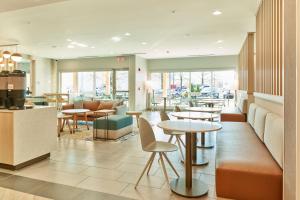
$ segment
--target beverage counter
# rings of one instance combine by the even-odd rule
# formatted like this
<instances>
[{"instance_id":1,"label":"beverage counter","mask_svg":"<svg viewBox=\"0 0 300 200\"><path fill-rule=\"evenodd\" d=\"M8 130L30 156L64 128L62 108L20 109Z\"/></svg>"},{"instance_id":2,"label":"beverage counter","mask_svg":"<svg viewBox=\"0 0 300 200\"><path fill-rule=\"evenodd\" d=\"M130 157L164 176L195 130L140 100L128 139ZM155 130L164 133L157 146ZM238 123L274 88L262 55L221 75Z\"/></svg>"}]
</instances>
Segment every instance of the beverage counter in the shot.
<instances>
[{"instance_id":1,"label":"beverage counter","mask_svg":"<svg viewBox=\"0 0 300 200\"><path fill-rule=\"evenodd\" d=\"M56 144L57 126L57 120L56 122L57 112L55 107L37 106L32 109L22 110L0 110L0 168L15 170L32 164L46 158L50 157L50 152L55 149Z\"/></svg>"}]
</instances>

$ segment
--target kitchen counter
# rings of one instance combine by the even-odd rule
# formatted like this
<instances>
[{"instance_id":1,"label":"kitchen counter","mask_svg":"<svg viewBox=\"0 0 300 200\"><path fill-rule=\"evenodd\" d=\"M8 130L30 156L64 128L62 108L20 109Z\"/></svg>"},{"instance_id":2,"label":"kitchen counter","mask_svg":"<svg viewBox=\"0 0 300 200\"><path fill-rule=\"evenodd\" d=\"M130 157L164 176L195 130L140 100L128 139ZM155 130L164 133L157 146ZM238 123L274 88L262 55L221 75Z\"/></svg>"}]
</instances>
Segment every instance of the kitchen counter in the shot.
<instances>
[{"instance_id":1,"label":"kitchen counter","mask_svg":"<svg viewBox=\"0 0 300 200\"><path fill-rule=\"evenodd\" d=\"M50 156L50 152L55 148L57 138L56 137L56 117L57 113L56 108L45 106L37 106L33 108L25 110L0 110L0 168L4 168L13 170L21 168L47 158Z\"/></svg>"}]
</instances>

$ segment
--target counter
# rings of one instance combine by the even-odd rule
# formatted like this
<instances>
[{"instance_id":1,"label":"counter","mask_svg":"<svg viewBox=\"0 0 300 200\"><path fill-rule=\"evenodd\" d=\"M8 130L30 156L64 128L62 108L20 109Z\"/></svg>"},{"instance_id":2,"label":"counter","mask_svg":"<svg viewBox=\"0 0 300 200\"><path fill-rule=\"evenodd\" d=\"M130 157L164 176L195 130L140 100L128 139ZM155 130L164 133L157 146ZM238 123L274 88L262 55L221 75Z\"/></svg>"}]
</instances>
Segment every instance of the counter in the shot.
<instances>
[{"instance_id":1,"label":"counter","mask_svg":"<svg viewBox=\"0 0 300 200\"><path fill-rule=\"evenodd\" d=\"M19 169L26 166L47 158L50 157L50 152L55 149L56 144L57 124L56 120L57 112L55 107L45 107L39 106L32 109L22 110L0 110L0 168L4 168L14 170Z\"/></svg>"}]
</instances>

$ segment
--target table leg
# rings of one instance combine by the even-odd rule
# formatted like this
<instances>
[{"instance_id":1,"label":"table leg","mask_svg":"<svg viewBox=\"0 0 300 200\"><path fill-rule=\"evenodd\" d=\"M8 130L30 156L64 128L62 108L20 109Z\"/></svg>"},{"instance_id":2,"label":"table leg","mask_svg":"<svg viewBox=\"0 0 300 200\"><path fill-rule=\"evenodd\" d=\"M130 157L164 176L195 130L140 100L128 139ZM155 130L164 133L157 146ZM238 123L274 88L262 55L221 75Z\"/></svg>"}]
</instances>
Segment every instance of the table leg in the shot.
<instances>
[{"instance_id":1,"label":"table leg","mask_svg":"<svg viewBox=\"0 0 300 200\"><path fill-rule=\"evenodd\" d=\"M197 141L198 141L197 137L197 133L193 134L192 135L192 148L191 146L192 152L192 161L194 166L198 166L207 165L209 162L205 157L203 153L199 154L198 155L197 148Z\"/></svg>"},{"instance_id":2,"label":"table leg","mask_svg":"<svg viewBox=\"0 0 300 200\"><path fill-rule=\"evenodd\" d=\"M181 196L188 197L200 197L207 194L208 192L208 187L206 184L199 180L195 179L193 179L192 174L192 150L193 142L192 135L197 135L192 133L187 132L186 135L186 151L185 172L185 178L179 178L172 181L171 181L170 185L172 192L173 192Z\"/></svg>"},{"instance_id":3,"label":"table leg","mask_svg":"<svg viewBox=\"0 0 300 200\"><path fill-rule=\"evenodd\" d=\"M87 117L87 113L84 114L84 115L86 123L87 129L88 131L89 129L88 121Z\"/></svg>"},{"instance_id":4,"label":"table leg","mask_svg":"<svg viewBox=\"0 0 300 200\"><path fill-rule=\"evenodd\" d=\"M205 140L205 134L207 133L203 132L202 131L200 141L200 145L196 146L199 148L204 148L209 149L214 147L214 144L210 143L207 143Z\"/></svg>"},{"instance_id":5,"label":"table leg","mask_svg":"<svg viewBox=\"0 0 300 200\"><path fill-rule=\"evenodd\" d=\"M58 132L58 137L60 137L61 127L62 123L62 119L60 118L58 118L58 127L57 134Z\"/></svg>"},{"instance_id":6,"label":"table leg","mask_svg":"<svg viewBox=\"0 0 300 200\"><path fill-rule=\"evenodd\" d=\"M77 114L74 114L73 117L73 134L74 134L77 127L76 123L77 125Z\"/></svg>"},{"instance_id":7,"label":"table leg","mask_svg":"<svg viewBox=\"0 0 300 200\"><path fill-rule=\"evenodd\" d=\"M137 127L138 129L139 127L139 115L136 115Z\"/></svg>"}]
</instances>

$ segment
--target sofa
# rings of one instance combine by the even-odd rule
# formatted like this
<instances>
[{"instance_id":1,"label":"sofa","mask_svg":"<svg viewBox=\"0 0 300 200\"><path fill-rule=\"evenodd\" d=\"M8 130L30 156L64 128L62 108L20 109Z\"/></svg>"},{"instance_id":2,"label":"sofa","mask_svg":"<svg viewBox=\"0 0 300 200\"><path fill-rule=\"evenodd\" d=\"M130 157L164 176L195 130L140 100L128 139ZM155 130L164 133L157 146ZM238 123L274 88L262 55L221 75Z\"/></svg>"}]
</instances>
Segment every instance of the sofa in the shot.
<instances>
[{"instance_id":1,"label":"sofa","mask_svg":"<svg viewBox=\"0 0 300 200\"><path fill-rule=\"evenodd\" d=\"M123 104L123 101L117 100L105 101L101 101L98 100L94 101L77 101L71 104L67 104L62 106L62 110L73 109L87 109L91 111L87 112L87 120L90 121L94 121L96 118L101 117L98 113L96 116L95 111L105 109L111 109L115 110L115 113L113 114L123 114L127 109L126 105ZM85 118L84 114L78 114L78 120L85 120Z\"/></svg>"},{"instance_id":2,"label":"sofa","mask_svg":"<svg viewBox=\"0 0 300 200\"><path fill-rule=\"evenodd\" d=\"M283 125L284 127L283 119L279 116L255 104L251 104L249 108L248 117L248 122L222 122L224 128L217 134L216 165L216 193L218 197L233 199L252 200L281 200L283 193L283 142L284 134Z\"/></svg>"}]
</instances>

